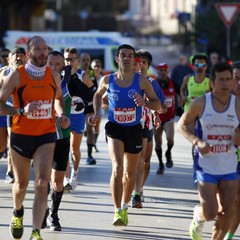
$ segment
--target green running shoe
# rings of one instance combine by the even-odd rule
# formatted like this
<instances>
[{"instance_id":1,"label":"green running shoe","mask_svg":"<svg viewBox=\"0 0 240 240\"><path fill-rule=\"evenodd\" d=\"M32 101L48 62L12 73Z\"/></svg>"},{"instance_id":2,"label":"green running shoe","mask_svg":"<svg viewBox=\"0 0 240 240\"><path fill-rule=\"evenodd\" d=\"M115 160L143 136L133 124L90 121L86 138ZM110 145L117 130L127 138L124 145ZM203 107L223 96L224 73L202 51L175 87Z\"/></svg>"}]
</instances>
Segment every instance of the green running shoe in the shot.
<instances>
[{"instance_id":1,"label":"green running shoe","mask_svg":"<svg viewBox=\"0 0 240 240\"><path fill-rule=\"evenodd\" d=\"M192 240L202 240L202 234L204 222L198 222L193 220L190 225L189 229L189 233Z\"/></svg>"},{"instance_id":2,"label":"green running shoe","mask_svg":"<svg viewBox=\"0 0 240 240\"><path fill-rule=\"evenodd\" d=\"M128 209L122 209L122 215L124 223L124 226L127 226L128 224Z\"/></svg>"},{"instance_id":3,"label":"green running shoe","mask_svg":"<svg viewBox=\"0 0 240 240\"><path fill-rule=\"evenodd\" d=\"M122 214L123 216L123 210L118 210L120 211L116 211L114 217L113 225L116 226L124 226L124 222L123 218Z\"/></svg>"},{"instance_id":4,"label":"green running shoe","mask_svg":"<svg viewBox=\"0 0 240 240\"><path fill-rule=\"evenodd\" d=\"M13 215L10 225L10 233L13 239L21 239L21 238L23 234L23 217L24 216L20 217Z\"/></svg>"},{"instance_id":5,"label":"green running shoe","mask_svg":"<svg viewBox=\"0 0 240 240\"><path fill-rule=\"evenodd\" d=\"M39 230L33 230L31 235L30 240L43 240L40 235L40 234Z\"/></svg>"}]
</instances>

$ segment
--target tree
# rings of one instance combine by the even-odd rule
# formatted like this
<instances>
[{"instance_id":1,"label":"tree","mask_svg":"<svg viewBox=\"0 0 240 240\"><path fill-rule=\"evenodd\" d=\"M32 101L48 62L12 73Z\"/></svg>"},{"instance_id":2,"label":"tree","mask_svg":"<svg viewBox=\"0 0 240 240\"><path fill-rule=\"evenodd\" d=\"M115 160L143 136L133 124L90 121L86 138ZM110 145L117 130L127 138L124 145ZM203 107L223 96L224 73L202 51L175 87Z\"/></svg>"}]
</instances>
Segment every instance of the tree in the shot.
<instances>
[{"instance_id":1,"label":"tree","mask_svg":"<svg viewBox=\"0 0 240 240\"><path fill-rule=\"evenodd\" d=\"M226 57L226 28L224 24L216 10L215 5L216 2L227 2L222 0L215 1L200 1L196 8L196 15L195 24L194 28L195 30L194 34L196 47L198 51L205 51L209 53L213 51L218 51L222 56ZM240 18L238 17L231 27L231 51L232 55L231 58L232 60L239 59L240 46L239 39L240 33L239 28L240 22ZM227 3L233 2L237 2L234 0L228 0Z\"/></svg>"}]
</instances>

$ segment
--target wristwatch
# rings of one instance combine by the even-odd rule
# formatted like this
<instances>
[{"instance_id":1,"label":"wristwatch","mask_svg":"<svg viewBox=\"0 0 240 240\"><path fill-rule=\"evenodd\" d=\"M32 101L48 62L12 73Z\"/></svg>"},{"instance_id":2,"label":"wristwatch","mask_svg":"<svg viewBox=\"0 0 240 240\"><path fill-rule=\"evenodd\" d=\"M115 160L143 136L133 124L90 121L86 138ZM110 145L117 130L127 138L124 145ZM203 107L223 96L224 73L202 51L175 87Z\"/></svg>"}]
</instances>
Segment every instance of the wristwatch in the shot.
<instances>
[{"instance_id":1,"label":"wristwatch","mask_svg":"<svg viewBox=\"0 0 240 240\"><path fill-rule=\"evenodd\" d=\"M19 114L22 116L24 116L25 111L24 108L19 108Z\"/></svg>"}]
</instances>

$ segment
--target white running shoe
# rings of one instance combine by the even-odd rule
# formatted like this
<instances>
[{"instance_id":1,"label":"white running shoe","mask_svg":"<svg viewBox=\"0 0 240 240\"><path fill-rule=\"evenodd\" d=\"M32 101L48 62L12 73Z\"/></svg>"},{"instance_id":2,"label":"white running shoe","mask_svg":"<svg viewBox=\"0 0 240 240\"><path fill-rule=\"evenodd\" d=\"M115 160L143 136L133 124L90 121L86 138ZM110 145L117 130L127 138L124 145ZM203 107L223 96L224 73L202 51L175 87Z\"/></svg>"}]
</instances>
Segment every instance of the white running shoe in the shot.
<instances>
[{"instance_id":1,"label":"white running shoe","mask_svg":"<svg viewBox=\"0 0 240 240\"><path fill-rule=\"evenodd\" d=\"M71 179L70 177L69 184L71 185L72 189L72 190L76 189L78 182L78 174L72 174Z\"/></svg>"},{"instance_id":2,"label":"white running shoe","mask_svg":"<svg viewBox=\"0 0 240 240\"><path fill-rule=\"evenodd\" d=\"M68 193L72 190L72 186L70 185L69 178L66 178L65 176L64 181L64 192L68 192Z\"/></svg>"},{"instance_id":3,"label":"white running shoe","mask_svg":"<svg viewBox=\"0 0 240 240\"><path fill-rule=\"evenodd\" d=\"M5 178L5 183L13 183L14 182L14 178L13 173L9 172L7 172Z\"/></svg>"}]
</instances>

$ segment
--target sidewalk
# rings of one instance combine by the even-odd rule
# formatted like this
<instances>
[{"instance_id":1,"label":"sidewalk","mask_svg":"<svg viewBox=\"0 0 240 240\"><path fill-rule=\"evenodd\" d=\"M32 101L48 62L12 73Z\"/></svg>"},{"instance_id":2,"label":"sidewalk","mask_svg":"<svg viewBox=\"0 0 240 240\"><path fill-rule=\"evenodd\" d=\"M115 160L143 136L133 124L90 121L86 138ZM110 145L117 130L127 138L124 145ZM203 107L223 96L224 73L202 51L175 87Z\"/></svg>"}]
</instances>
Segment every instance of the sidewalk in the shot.
<instances>
[{"instance_id":1,"label":"sidewalk","mask_svg":"<svg viewBox=\"0 0 240 240\"><path fill-rule=\"evenodd\" d=\"M112 240L116 239L133 240L154 240L158 239L177 240L189 239L188 229L192 218L192 211L194 207L198 202L196 186L193 182L192 177L191 145L176 131L173 153L174 167L170 169L166 169L164 175L156 175L157 163L155 152L153 154L151 165L151 171L144 190L145 201L143 204L143 209L133 209L129 206L129 225L125 227L116 227L112 226L114 208L112 201L109 187L109 183L111 171L111 163L108 155L107 146L104 139L104 120L101 126L101 131L98 142L99 153L93 153L98 165L92 166L85 165L86 157L86 138L83 138L82 147L82 158L79 170L79 184L76 189L70 193L64 194L62 203L60 206L59 216L63 230L62 232L53 232L47 229L42 230L41 234L44 240L100 240L105 239ZM3 159L0 164L0 240L10 240L9 228L12 212L12 202L11 185L4 182L7 160ZM33 185L33 175L31 175L31 179L26 197L24 203L25 208L23 240L28 240L31 232L31 211L34 194ZM209 240L213 221L205 224L203 240ZM240 230L237 235L234 239L240 239ZM163 153L166 145L164 140Z\"/></svg>"}]
</instances>

